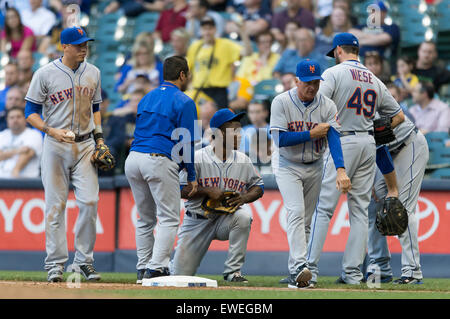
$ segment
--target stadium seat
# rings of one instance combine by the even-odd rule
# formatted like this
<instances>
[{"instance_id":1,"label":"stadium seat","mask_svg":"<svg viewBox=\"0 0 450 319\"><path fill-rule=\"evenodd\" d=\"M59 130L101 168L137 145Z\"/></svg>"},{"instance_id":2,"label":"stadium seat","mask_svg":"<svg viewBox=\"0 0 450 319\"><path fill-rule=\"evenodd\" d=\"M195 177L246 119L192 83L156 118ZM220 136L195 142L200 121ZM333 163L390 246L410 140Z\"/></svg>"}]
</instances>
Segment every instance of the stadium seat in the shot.
<instances>
[{"instance_id":1,"label":"stadium seat","mask_svg":"<svg viewBox=\"0 0 450 319\"><path fill-rule=\"evenodd\" d=\"M283 89L282 85L280 81L276 79L270 79L268 80L264 80L255 85L254 90L254 99L267 99L271 100L277 95L283 91Z\"/></svg>"},{"instance_id":2,"label":"stadium seat","mask_svg":"<svg viewBox=\"0 0 450 319\"><path fill-rule=\"evenodd\" d=\"M133 37L135 37L140 33L145 31L149 32L153 32L155 30L157 22L159 18L159 13L155 12L145 12L137 17L133 31Z\"/></svg>"},{"instance_id":3,"label":"stadium seat","mask_svg":"<svg viewBox=\"0 0 450 319\"><path fill-rule=\"evenodd\" d=\"M432 178L443 179L449 179L450 181L450 168L442 168L435 170L431 175Z\"/></svg>"},{"instance_id":4,"label":"stadium seat","mask_svg":"<svg viewBox=\"0 0 450 319\"><path fill-rule=\"evenodd\" d=\"M425 137L426 139L429 144L432 143L440 143L443 147L445 142L445 141L450 138L449 134L446 132L430 132L425 135Z\"/></svg>"},{"instance_id":5,"label":"stadium seat","mask_svg":"<svg viewBox=\"0 0 450 319\"><path fill-rule=\"evenodd\" d=\"M442 148L435 149L431 152L430 153L430 157L428 163L429 165L436 166L436 165L444 167L450 166L450 147L440 147Z\"/></svg>"}]
</instances>

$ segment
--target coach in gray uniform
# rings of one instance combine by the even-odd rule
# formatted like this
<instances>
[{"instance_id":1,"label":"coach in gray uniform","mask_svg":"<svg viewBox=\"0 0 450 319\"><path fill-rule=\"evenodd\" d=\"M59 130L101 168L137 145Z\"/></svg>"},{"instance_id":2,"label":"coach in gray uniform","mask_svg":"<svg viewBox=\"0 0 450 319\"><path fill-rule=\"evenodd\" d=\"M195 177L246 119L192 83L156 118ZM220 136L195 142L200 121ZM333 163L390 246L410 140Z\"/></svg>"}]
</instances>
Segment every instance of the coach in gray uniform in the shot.
<instances>
[{"instance_id":1,"label":"coach in gray uniform","mask_svg":"<svg viewBox=\"0 0 450 319\"><path fill-rule=\"evenodd\" d=\"M290 274L287 281L289 288L303 288L309 286L312 275L306 264L307 245L310 232L311 219L320 193L323 168L323 162L322 158L328 144L336 167L333 182L338 190L345 193L352 188L345 169L339 135L340 126L337 117L337 109L335 104L332 100L318 92L322 80L320 66L316 61L306 60L297 64L296 77L296 87L275 97L272 103L271 110L270 128L276 146L272 158L272 166L287 214L287 235L289 246L289 257L288 266Z\"/></svg>"},{"instance_id":2,"label":"coach in gray uniform","mask_svg":"<svg viewBox=\"0 0 450 319\"><path fill-rule=\"evenodd\" d=\"M421 284L423 279L420 263L420 257L418 241L418 225L415 212L426 165L429 157L428 145L424 136L409 119L405 117L405 121L394 129L396 140L387 145L393 159L398 181L399 199L403 204L408 212L408 228L402 235L398 236L402 249L401 264L402 262L401 277L393 282L397 284ZM382 209L387 190L385 182L380 171L377 168L374 187L376 198L372 197L369 207L369 226L368 249L369 262L367 278L376 273L375 264L379 269L382 283L390 282L393 277L386 237L381 235L376 228L375 223L377 211Z\"/></svg>"},{"instance_id":3,"label":"coach in gray uniform","mask_svg":"<svg viewBox=\"0 0 450 319\"><path fill-rule=\"evenodd\" d=\"M96 238L96 226L98 195L99 190L97 170L91 161L91 157L97 144L103 143L103 139L96 136L101 136L101 116L99 110L101 95L100 72L98 68L84 60L87 53L87 41L91 41L82 28L72 27L61 31L61 42L64 52L64 56L51 62L37 70L32 79L26 98L27 102L26 109L27 121L36 128L46 133L41 161L41 172L45 193L45 217L46 251L45 268L48 272L48 281L53 282L62 281L64 266L68 259L65 220L65 210L69 189L69 181L73 183L76 200L79 211L75 229L75 246L74 271L79 271L89 280L99 280L100 276L93 267L93 251ZM43 120L39 117L42 111Z\"/></svg>"},{"instance_id":4,"label":"coach in gray uniform","mask_svg":"<svg viewBox=\"0 0 450 319\"><path fill-rule=\"evenodd\" d=\"M180 175L182 190L182 197L188 199L185 203L186 213L178 234L179 239L176 248L173 265L173 274L178 275L194 275L212 240L229 240L229 248L223 275L225 280L233 282L248 282L246 278L242 276L241 269L244 263L252 219L251 213L241 207L232 214L208 214L206 218L201 205L205 197L217 200L223 198L224 192L229 191L235 192L239 195L228 200L230 205L240 207L245 204L255 201L263 195L264 188L262 178L256 170L248 156L237 150L240 144L240 133L241 127L239 120L245 113L234 114L230 109L223 109L216 112L210 121L210 127L215 130L213 143L195 153L195 167L198 184L198 190L196 196L188 197L191 187L187 185L187 175L184 170Z\"/></svg>"}]
</instances>

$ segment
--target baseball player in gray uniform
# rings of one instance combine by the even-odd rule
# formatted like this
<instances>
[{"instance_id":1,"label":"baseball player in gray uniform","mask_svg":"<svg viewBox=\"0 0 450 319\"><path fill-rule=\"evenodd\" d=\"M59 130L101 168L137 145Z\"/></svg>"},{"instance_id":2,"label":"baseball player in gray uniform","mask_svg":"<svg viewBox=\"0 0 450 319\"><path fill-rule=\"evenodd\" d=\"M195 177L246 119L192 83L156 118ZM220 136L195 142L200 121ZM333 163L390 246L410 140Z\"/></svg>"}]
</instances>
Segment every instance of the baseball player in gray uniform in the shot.
<instances>
[{"instance_id":1,"label":"baseball player in gray uniform","mask_svg":"<svg viewBox=\"0 0 450 319\"><path fill-rule=\"evenodd\" d=\"M264 188L262 178L256 170L248 156L239 151L241 126L239 121L245 113L234 114L230 109L223 109L216 112L210 121L210 126L214 131L214 138L212 144L195 152L195 167L198 184L198 190L195 196L189 197L190 186L187 186L186 171L181 171L180 178L183 198L187 198L185 205L186 210L184 219L178 234L178 241L173 262L173 275L194 275L210 245L213 240L229 240L229 248L223 275L226 281L245 283L249 281L241 275L241 269L244 263L252 219L251 213L240 206L255 201L263 195ZM227 200L228 204L239 208L232 214L206 213L201 204L205 198L219 200L224 197L224 193L230 191L234 192L238 195Z\"/></svg>"},{"instance_id":2,"label":"baseball player in gray uniform","mask_svg":"<svg viewBox=\"0 0 450 319\"><path fill-rule=\"evenodd\" d=\"M320 65L316 61L310 60L304 60L297 65L296 77L296 87L277 96L273 100L271 108L270 129L276 146L272 158L273 171L287 211L287 235L289 247L289 257L288 266L290 275L287 280L289 288L299 288L308 287L312 275L306 264L307 244L310 232L311 219L320 193L323 167L323 155L329 143L337 173L333 173L335 186L338 191L346 192L351 189L351 184L345 170L339 136L340 126L337 117L337 109L335 103L330 99L322 94L318 93L321 77Z\"/></svg>"},{"instance_id":3,"label":"baseball player in gray uniform","mask_svg":"<svg viewBox=\"0 0 450 319\"><path fill-rule=\"evenodd\" d=\"M393 282L397 284L421 284L423 279L420 263L420 256L418 242L418 225L415 212L421 185L429 155L428 146L424 136L406 116L404 123L400 123L393 131L397 139L387 145L393 160L397 177L399 199L404 205L408 212L408 228L402 235L398 236L402 249L402 262L401 277ZM384 283L392 281L393 277L386 237L381 235L376 228L375 223L377 212L382 209L385 196L387 191L385 182L380 171L377 169L372 200L369 206L369 226L368 249L369 265L367 269L367 278L376 273L376 264L380 272L380 282Z\"/></svg>"},{"instance_id":4,"label":"baseball player in gray uniform","mask_svg":"<svg viewBox=\"0 0 450 319\"><path fill-rule=\"evenodd\" d=\"M97 169L90 160L97 144L103 143L99 107L101 100L100 72L98 68L85 61L87 50L87 42L94 40L87 37L86 33L82 28L72 27L61 31L61 42L64 52L63 57L55 60L37 70L33 77L25 99L27 100L26 111L27 121L36 128L46 133L41 161L41 172L45 193L45 225L46 251L45 268L48 272L48 282L57 282L63 280L64 265L68 259L65 218L64 214L69 190L69 181L73 183L79 214L75 228L75 254L73 271L79 271L89 280L99 280L100 276L93 267L93 251L96 238L96 226L98 195L99 189ZM39 117L42 111L43 120Z\"/></svg>"},{"instance_id":5,"label":"baseball player in gray uniform","mask_svg":"<svg viewBox=\"0 0 450 319\"><path fill-rule=\"evenodd\" d=\"M350 231L342 262L343 270L336 283L359 284L363 279L363 275L360 269L366 253L368 233L368 209L375 172L376 145L373 135L373 119L377 110L381 115L391 117L393 129L405 119L400 107L383 83L358 61L359 43L356 37L349 33L339 33L333 40L333 48L327 55L335 58L337 65L326 70L323 75L324 81L320 88L320 93L330 98L336 103L341 126L341 141L346 169L352 183L352 187L347 196L348 200ZM313 219L310 240L308 246L308 267L312 272L312 287L317 282L319 257L324 244L329 224L340 196L339 192L334 188L335 172L335 167L329 159L330 155L328 151L324 157L324 171L320 196Z\"/></svg>"}]
</instances>

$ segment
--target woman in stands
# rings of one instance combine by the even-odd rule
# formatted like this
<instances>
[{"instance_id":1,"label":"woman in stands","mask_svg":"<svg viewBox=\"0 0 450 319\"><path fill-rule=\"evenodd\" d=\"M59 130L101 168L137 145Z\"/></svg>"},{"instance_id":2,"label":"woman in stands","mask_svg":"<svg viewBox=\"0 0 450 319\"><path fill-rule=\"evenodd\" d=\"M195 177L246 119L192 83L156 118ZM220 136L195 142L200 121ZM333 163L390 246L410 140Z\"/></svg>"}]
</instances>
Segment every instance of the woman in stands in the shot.
<instances>
[{"instance_id":1,"label":"woman in stands","mask_svg":"<svg viewBox=\"0 0 450 319\"><path fill-rule=\"evenodd\" d=\"M134 87L133 83L138 75L144 75L149 79L153 88L158 87L163 80L163 65L155 55L154 52L154 43L153 39L145 34L142 34L137 37L132 49L132 53L130 61L122 66L119 72L119 78L114 89L123 94L129 93L133 91Z\"/></svg>"},{"instance_id":2,"label":"woman in stands","mask_svg":"<svg viewBox=\"0 0 450 319\"><path fill-rule=\"evenodd\" d=\"M21 20L20 15L17 9L11 7L6 10L4 28L1 33L0 39L0 47L2 53L9 54L12 58L16 58L17 55L20 50L36 51L36 43L34 35L32 30L22 24Z\"/></svg>"}]
</instances>

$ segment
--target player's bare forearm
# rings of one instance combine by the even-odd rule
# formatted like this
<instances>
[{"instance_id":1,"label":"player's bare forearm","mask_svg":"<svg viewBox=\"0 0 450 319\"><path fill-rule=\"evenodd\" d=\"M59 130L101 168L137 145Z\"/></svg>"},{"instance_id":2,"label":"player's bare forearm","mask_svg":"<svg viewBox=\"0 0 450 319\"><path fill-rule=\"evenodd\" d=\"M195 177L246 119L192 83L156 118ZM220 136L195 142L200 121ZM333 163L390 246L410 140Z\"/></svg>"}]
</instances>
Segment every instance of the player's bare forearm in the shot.
<instances>
[{"instance_id":1,"label":"player's bare forearm","mask_svg":"<svg viewBox=\"0 0 450 319\"><path fill-rule=\"evenodd\" d=\"M212 199L219 199L222 195L223 197L223 191L216 187L208 187L198 186L197 191L193 196L189 196L189 194L192 190L192 186L190 185L186 185L188 186L184 186L181 192L181 197L185 199L193 199L207 196L208 197Z\"/></svg>"},{"instance_id":2,"label":"player's bare forearm","mask_svg":"<svg viewBox=\"0 0 450 319\"><path fill-rule=\"evenodd\" d=\"M227 204L231 206L235 206L239 207L244 204L253 202L255 201L263 195L263 189L259 186L253 186L244 194L238 194L235 196L227 200Z\"/></svg>"},{"instance_id":3,"label":"player's bare forearm","mask_svg":"<svg viewBox=\"0 0 450 319\"><path fill-rule=\"evenodd\" d=\"M384 174L383 176L385 180L388 191L388 192L386 197L398 197L398 188L397 183L396 174L395 170L387 174Z\"/></svg>"},{"instance_id":4,"label":"player's bare forearm","mask_svg":"<svg viewBox=\"0 0 450 319\"><path fill-rule=\"evenodd\" d=\"M394 128L404 121L405 120L405 116L403 111L401 111L393 117L391 121L391 127Z\"/></svg>"},{"instance_id":5,"label":"player's bare forearm","mask_svg":"<svg viewBox=\"0 0 450 319\"><path fill-rule=\"evenodd\" d=\"M37 129L52 137L61 142L72 143L73 145L74 141L72 137L69 137L65 134L70 131L66 129L59 129L48 126L41 118L39 114L35 113L31 113L26 119L28 123Z\"/></svg>"},{"instance_id":6,"label":"player's bare forearm","mask_svg":"<svg viewBox=\"0 0 450 319\"><path fill-rule=\"evenodd\" d=\"M97 129L93 131L95 132L98 128L98 126L101 130L101 112L99 111L93 113L94 119L94 124L96 128ZM104 142L104 138L100 138L96 140L96 144L103 144Z\"/></svg>"}]
</instances>

